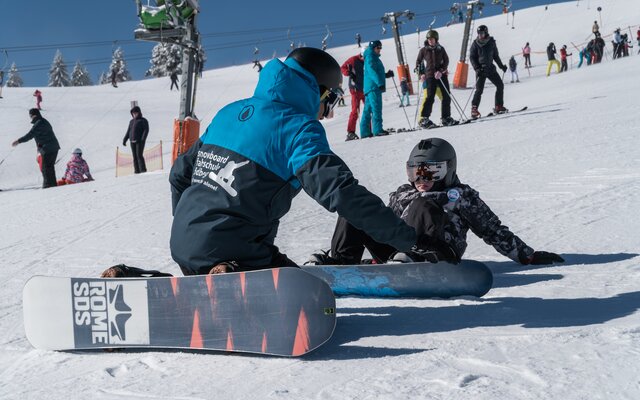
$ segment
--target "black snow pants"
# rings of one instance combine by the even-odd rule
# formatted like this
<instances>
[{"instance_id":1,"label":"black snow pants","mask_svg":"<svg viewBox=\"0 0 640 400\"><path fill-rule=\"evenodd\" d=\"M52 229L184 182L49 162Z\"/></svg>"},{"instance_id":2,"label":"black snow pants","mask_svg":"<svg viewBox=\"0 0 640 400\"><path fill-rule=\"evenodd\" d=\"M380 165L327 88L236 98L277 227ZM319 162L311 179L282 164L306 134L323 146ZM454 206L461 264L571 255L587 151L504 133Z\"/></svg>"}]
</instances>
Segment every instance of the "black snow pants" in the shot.
<instances>
[{"instance_id":1,"label":"black snow pants","mask_svg":"<svg viewBox=\"0 0 640 400\"><path fill-rule=\"evenodd\" d=\"M354 227L344 217L338 217L331 244L331 256L344 265L360 264L366 247L376 263L385 263L398 250L389 245L377 242L364 232ZM410 204L407 215L403 218L408 225L414 227L418 236L425 235L437 239L443 238L445 227L449 221L441 206L430 200L422 198L418 198Z\"/></svg>"},{"instance_id":2,"label":"black snow pants","mask_svg":"<svg viewBox=\"0 0 640 400\"><path fill-rule=\"evenodd\" d=\"M43 188L56 187L57 183L55 172L55 162L58 154L58 150L42 154L42 164Z\"/></svg>"},{"instance_id":3,"label":"black snow pants","mask_svg":"<svg viewBox=\"0 0 640 400\"><path fill-rule=\"evenodd\" d=\"M143 140L138 142L130 142L133 156L134 171L136 174L141 173L147 172L146 167L145 161L143 156L145 143Z\"/></svg>"},{"instance_id":4,"label":"black snow pants","mask_svg":"<svg viewBox=\"0 0 640 400\"><path fill-rule=\"evenodd\" d=\"M496 106L503 106L504 100L503 102L504 85L500 76L495 69L485 73L477 78L476 85L475 93L472 100L472 106L479 106L484 88L485 82L487 78L496 86L495 103Z\"/></svg>"}]
</instances>

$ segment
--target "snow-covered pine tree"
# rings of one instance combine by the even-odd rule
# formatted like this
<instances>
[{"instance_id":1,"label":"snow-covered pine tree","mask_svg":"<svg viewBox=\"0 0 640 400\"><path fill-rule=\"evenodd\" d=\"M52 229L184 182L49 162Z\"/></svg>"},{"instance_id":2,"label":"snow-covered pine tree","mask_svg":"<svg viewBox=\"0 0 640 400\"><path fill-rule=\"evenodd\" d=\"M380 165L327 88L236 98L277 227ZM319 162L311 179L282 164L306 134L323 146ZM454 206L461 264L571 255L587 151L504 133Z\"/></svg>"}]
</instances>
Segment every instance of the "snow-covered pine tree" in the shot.
<instances>
[{"instance_id":1,"label":"snow-covered pine tree","mask_svg":"<svg viewBox=\"0 0 640 400\"><path fill-rule=\"evenodd\" d=\"M162 77L169 75L174 71L181 75L182 52L179 45L163 43L159 43L152 49L152 57L150 61L151 67L145 72L145 76Z\"/></svg>"},{"instance_id":2,"label":"snow-covered pine tree","mask_svg":"<svg viewBox=\"0 0 640 400\"><path fill-rule=\"evenodd\" d=\"M122 82L129 81L132 79L130 74L126 67L126 63L124 59L124 52L119 46L113 53L112 61L108 71L109 80L115 73L115 82Z\"/></svg>"},{"instance_id":3,"label":"snow-covered pine tree","mask_svg":"<svg viewBox=\"0 0 640 400\"><path fill-rule=\"evenodd\" d=\"M77 61L72 72L71 79L71 86L90 86L93 84L90 77L88 72L82 64L78 61Z\"/></svg>"},{"instance_id":4,"label":"snow-covered pine tree","mask_svg":"<svg viewBox=\"0 0 640 400\"><path fill-rule=\"evenodd\" d=\"M23 81L20 75L16 65L15 63L12 63L11 67L8 73L8 78L6 82L6 86L9 87L22 87L23 85Z\"/></svg>"},{"instance_id":5,"label":"snow-covered pine tree","mask_svg":"<svg viewBox=\"0 0 640 400\"><path fill-rule=\"evenodd\" d=\"M100 77L99 75L98 83L99 85L103 85L109 83L109 78L106 73L107 72L101 72Z\"/></svg>"},{"instance_id":6,"label":"snow-covered pine tree","mask_svg":"<svg viewBox=\"0 0 640 400\"><path fill-rule=\"evenodd\" d=\"M70 80L69 75L67 71L67 67L63 59L62 54L59 49L57 50L49 72L49 80L48 87L63 87L70 86Z\"/></svg>"}]
</instances>

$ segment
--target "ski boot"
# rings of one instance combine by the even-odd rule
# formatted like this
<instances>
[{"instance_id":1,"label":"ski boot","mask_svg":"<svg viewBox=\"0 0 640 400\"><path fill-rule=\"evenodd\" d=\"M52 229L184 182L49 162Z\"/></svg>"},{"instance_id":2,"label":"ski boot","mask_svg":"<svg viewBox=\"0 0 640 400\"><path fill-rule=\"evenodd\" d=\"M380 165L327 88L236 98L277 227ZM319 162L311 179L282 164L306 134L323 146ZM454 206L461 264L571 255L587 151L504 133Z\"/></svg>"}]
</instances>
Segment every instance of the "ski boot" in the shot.
<instances>
[{"instance_id":1,"label":"ski boot","mask_svg":"<svg viewBox=\"0 0 640 400\"><path fill-rule=\"evenodd\" d=\"M442 126L451 126L459 124L459 121L456 120L449 116L449 117L442 118L441 121Z\"/></svg>"},{"instance_id":2,"label":"ski boot","mask_svg":"<svg viewBox=\"0 0 640 400\"><path fill-rule=\"evenodd\" d=\"M348 132L345 141L357 140L360 138L354 133L356 132Z\"/></svg>"},{"instance_id":3,"label":"ski boot","mask_svg":"<svg viewBox=\"0 0 640 400\"><path fill-rule=\"evenodd\" d=\"M471 117L473 120L477 119L481 117L481 115L478 110L478 106L472 106L471 111Z\"/></svg>"},{"instance_id":4,"label":"ski boot","mask_svg":"<svg viewBox=\"0 0 640 400\"><path fill-rule=\"evenodd\" d=\"M389 131L384 129L380 132L372 134L377 137L378 136L385 136L389 135Z\"/></svg>"},{"instance_id":5,"label":"ski boot","mask_svg":"<svg viewBox=\"0 0 640 400\"><path fill-rule=\"evenodd\" d=\"M501 105L496 105L493 110L494 114L503 114L508 112L508 109Z\"/></svg>"},{"instance_id":6,"label":"ski boot","mask_svg":"<svg viewBox=\"0 0 640 400\"><path fill-rule=\"evenodd\" d=\"M437 127L437 125L432 121L428 118L421 118L418 125L424 129L431 129Z\"/></svg>"}]
</instances>

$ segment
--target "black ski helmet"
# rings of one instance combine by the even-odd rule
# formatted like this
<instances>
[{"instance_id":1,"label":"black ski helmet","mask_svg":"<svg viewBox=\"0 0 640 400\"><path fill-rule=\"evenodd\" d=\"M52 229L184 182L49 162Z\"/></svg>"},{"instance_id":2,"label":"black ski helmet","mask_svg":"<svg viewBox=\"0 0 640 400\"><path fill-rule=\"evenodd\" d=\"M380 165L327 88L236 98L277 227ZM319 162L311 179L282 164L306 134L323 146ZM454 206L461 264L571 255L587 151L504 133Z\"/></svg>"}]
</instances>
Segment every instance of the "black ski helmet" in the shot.
<instances>
[{"instance_id":1,"label":"black ski helmet","mask_svg":"<svg viewBox=\"0 0 640 400\"><path fill-rule=\"evenodd\" d=\"M485 25L480 25L477 29L477 33L479 34L483 33L488 36L489 34L488 27Z\"/></svg>"},{"instance_id":2,"label":"black ski helmet","mask_svg":"<svg viewBox=\"0 0 640 400\"><path fill-rule=\"evenodd\" d=\"M342 75L340 66L336 60L330 55L324 51L320 49L308 47L301 47L292 51L287 57L296 60L303 68L311 73L316 79L318 86L330 89L340 88L342 84Z\"/></svg>"},{"instance_id":3,"label":"black ski helmet","mask_svg":"<svg viewBox=\"0 0 640 400\"><path fill-rule=\"evenodd\" d=\"M457 162L456 152L452 145L445 140L440 138L431 138L422 140L414 147L409 156L407 163L407 167L426 162L447 162L447 171L445 177L442 181L444 187L448 187L454 184L457 180L456 170Z\"/></svg>"},{"instance_id":4,"label":"black ski helmet","mask_svg":"<svg viewBox=\"0 0 640 400\"><path fill-rule=\"evenodd\" d=\"M437 31L435 30L429 30L426 35L426 39L433 38L437 39L435 40L438 41L439 39L439 35Z\"/></svg>"}]
</instances>

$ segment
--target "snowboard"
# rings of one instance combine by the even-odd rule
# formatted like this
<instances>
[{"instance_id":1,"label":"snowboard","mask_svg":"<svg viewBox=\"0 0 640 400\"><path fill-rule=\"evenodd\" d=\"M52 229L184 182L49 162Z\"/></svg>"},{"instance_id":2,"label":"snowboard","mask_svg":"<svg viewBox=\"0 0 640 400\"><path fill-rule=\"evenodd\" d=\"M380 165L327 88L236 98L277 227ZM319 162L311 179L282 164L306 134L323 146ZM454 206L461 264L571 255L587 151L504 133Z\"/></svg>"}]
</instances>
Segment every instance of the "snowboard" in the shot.
<instances>
[{"instance_id":1,"label":"snowboard","mask_svg":"<svg viewBox=\"0 0 640 400\"><path fill-rule=\"evenodd\" d=\"M112 348L198 349L267 354L281 356L301 356L319 347L331 337L336 324L335 298L329 286L322 280L298 268L278 268L247 272L181 277L133 278L74 278L35 276L28 280L23 289L24 325L27 339L35 348L55 350L78 350Z\"/></svg>"},{"instance_id":2,"label":"snowboard","mask_svg":"<svg viewBox=\"0 0 640 400\"><path fill-rule=\"evenodd\" d=\"M303 266L304 270L326 281L337 296L389 297L442 298L447 298L459 296L472 296L481 297L491 289L493 281L493 275L487 266L480 262L471 260L463 260L457 265L444 262L434 263L425 262L389 264L335 265Z\"/></svg>"}]
</instances>

